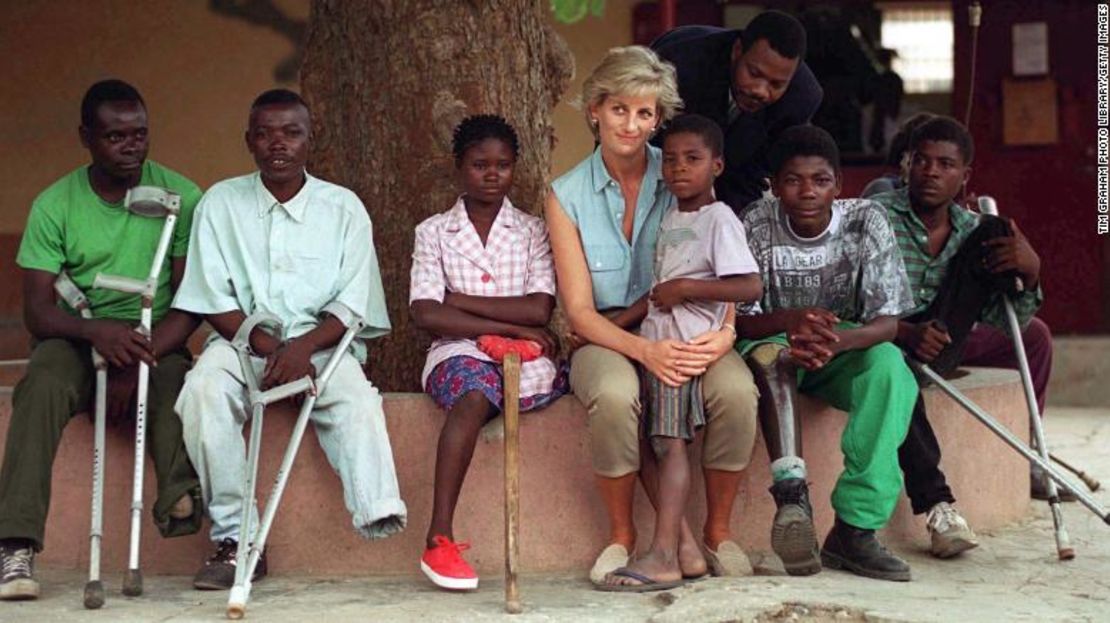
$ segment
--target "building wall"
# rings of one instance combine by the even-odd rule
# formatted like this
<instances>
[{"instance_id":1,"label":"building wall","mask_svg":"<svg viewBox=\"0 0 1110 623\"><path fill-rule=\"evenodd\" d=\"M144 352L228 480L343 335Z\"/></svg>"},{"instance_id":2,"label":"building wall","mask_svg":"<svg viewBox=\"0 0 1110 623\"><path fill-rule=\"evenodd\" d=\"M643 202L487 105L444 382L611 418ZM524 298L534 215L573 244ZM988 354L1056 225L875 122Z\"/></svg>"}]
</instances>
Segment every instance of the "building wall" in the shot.
<instances>
[{"instance_id":1,"label":"building wall","mask_svg":"<svg viewBox=\"0 0 1110 623\"><path fill-rule=\"evenodd\" d=\"M995 196L1002 214L1014 218L1042 259L1042 273L1046 301L1040 315L1059 333L1093 333L1110 331L1110 236L1099 236L1096 230L1095 129L1096 117L1096 3L1080 0L1003 0L985 3L979 39L970 127L977 147L969 188L978 194ZM1011 146L1003 143L1003 80L1012 77L1012 26L1024 22L1046 22L1048 31L1050 76L1056 81L1058 142L1042 146ZM967 0L954 1L956 78L952 108L962 118L967 102L971 47L970 29L967 24Z\"/></svg>"},{"instance_id":2,"label":"building wall","mask_svg":"<svg viewBox=\"0 0 1110 623\"><path fill-rule=\"evenodd\" d=\"M126 0L87 0L77 3L36 0L8 4L0 28L0 58L12 60L0 67L4 96L0 101L0 143L8 155L0 191L0 272L9 273L31 199L48 183L88 159L76 137L79 98L92 81L115 75L136 83L148 100L152 129L152 157L188 175L203 186L252 168L242 141L246 107L258 92L276 85L273 69L293 51L292 43L271 30L211 12L206 1L148 0L140 5ZM975 113L971 124L978 148L972 190L997 197L1004 212L1016 218L1043 258L1047 301L1042 315L1059 331L1087 333L1110 330L1110 248L1094 231L1094 105L1095 99L1094 4L1076 0L1020 2L1003 0L988 3L980 38ZM1010 28L1014 22L1043 20L1049 23L1051 70L1058 84L1060 142L1053 146L1016 148L1003 145L1001 134L1001 82L1010 72ZM556 135L553 176L563 173L590 152L593 143L580 112L568 104L580 91L581 81L610 47L631 43L634 0L607 0L604 18L589 17L573 25L554 24L576 57L575 81L553 115ZM956 18L956 89L952 110L963 111L970 44L966 22L966 0L953 0ZM18 286L8 279L9 287L0 289L0 314L11 314L18 308ZM275 0L287 16L306 19L310 0ZM846 190L857 190L873 171L848 171Z\"/></svg>"},{"instance_id":3,"label":"building wall","mask_svg":"<svg viewBox=\"0 0 1110 623\"><path fill-rule=\"evenodd\" d=\"M55 178L88 160L77 139L80 98L90 83L109 77L119 77L135 84L146 98L150 115L152 143L151 157L184 173L205 187L218 180L252 168L242 140L249 103L260 91L277 86L272 70L294 50L291 42L269 29L212 12L205 0L148 0L140 4L127 0L87 0L63 3L39 0L7 4L0 26L0 57L11 61L0 66L0 79L5 95L0 101L0 141L9 156L0 190L0 234L20 234L32 199ZM575 53L578 69L569 97L579 92L582 75L612 46L629 42L631 35L631 1L610 0L604 18L589 17L575 25L555 25ZM590 151L593 142L579 112L563 102L555 112L556 135L555 174L563 172ZM307 19L310 0L279 0L276 4L291 18Z\"/></svg>"},{"instance_id":4,"label":"building wall","mask_svg":"<svg viewBox=\"0 0 1110 623\"><path fill-rule=\"evenodd\" d=\"M274 32L210 12L207 1L148 0L140 4L126 0L85 0L78 2L35 1L5 4L5 19L0 22L0 58L10 59L0 69L5 95L0 101L0 137L9 156L0 190L0 233L21 232L31 200L51 181L88 160L77 139L80 98L92 81L115 76L137 85L147 101L152 137L151 157L182 172L204 186L252 166L242 141L248 104L257 93L276 84L272 76L273 67L292 52L292 45ZM288 14L306 18L309 4L304 0L278 2Z\"/></svg>"}]
</instances>

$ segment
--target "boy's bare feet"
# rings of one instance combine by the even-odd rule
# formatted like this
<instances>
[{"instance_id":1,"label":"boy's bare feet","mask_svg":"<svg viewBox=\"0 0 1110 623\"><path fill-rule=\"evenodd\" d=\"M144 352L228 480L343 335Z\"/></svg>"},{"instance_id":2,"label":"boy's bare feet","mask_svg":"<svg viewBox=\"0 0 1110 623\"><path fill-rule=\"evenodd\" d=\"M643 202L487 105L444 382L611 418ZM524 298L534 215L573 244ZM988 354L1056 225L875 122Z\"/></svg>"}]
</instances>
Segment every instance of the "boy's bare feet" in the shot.
<instances>
[{"instance_id":1,"label":"boy's bare feet","mask_svg":"<svg viewBox=\"0 0 1110 623\"><path fill-rule=\"evenodd\" d=\"M690 579L699 578L709 573L708 565L702 550L685 521L684 521L681 529L677 557L683 579Z\"/></svg>"}]
</instances>

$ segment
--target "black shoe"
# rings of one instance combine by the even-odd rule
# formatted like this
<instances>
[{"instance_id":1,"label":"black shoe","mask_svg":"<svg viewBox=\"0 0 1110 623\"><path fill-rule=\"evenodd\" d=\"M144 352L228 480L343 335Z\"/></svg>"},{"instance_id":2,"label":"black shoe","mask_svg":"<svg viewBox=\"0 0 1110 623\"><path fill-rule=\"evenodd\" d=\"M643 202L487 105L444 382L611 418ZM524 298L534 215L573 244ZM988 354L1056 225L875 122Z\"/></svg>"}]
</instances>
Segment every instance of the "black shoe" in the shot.
<instances>
[{"instance_id":1,"label":"black shoe","mask_svg":"<svg viewBox=\"0 0 1110 623\"><path fill-rule=\"evenodd\" d=\"M838 517L821 550L821 559L824 565L830 568L847 570L862 576L878 579L894 581L910 581L911 573L909 565L886 549L878 540L873 530L859 529L842 522Z\"/></svg>"},{"instance_id":2,"label":"black shoe","mask_svg":"<svg viewBox=\"0 0 1110 623\"><path fill-rule=\"evenodd\" d=\"M1031 474L1031 485L1030 494L1032 499L1044 501L1049 500L1048 486L1047 483L1049 477L1045 473L1034 470ZM1057 483L1056 487L1059 501L1062 502L1076 502L1078 497L1070 490L1065 488Z\"/></svg>"},{"instance_id":3,"label":"black shoe","mask_svg":"<svg viewBox=\"0 0 1110 623\"><path fill-rule=\"evenodd\" d=\"M34 550L31 544L18 541L6 541L0 544L0 600L21 600L36 599L39 595L39 583L33 578L34 566Z\"/></svg>"},{"instance_id":4,"label":"black shoe","mask_svg":"<svg viewBox=\"0 0 1110 623\"><path fill-rule=\"evenodd\" d=\"M777 508L772 527L771 541L772 549L781 560L788 574L796 576L812 575L820 572L822 568L813 520L812 508L809 501L807 484L804 479L794 478L774 483L769 490L774 498Z\"/></svg>"},{"instance_id":5,"label":"black shoe","mask_svg":"<svg viewBox=\"0 0 1110 623\"><path fill-rule=\"evenodd\" d=\"M195 588L201 590L218 590L229 589L234 585L236 572L237 541L229 538L225 538L217 544L217 549L196 574L193 583ZM267 573L267 562L264 550L253 573L251 581L255 582L265 577Z\"/></svg>"}]
</instances>

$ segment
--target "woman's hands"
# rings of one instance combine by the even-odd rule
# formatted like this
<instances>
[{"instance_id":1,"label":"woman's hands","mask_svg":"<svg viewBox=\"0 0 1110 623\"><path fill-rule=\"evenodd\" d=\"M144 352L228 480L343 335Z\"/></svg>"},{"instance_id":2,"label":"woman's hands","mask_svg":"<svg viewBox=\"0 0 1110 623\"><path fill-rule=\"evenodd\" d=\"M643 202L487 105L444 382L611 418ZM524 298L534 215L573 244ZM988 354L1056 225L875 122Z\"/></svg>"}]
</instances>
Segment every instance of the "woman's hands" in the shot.
<instances>
[{"instance_id":1,"label":"woman's hands","mask_svg":"<svg viewBox=\"0 0 1110 623\"><path fill-rule=\"evenodd\" d=\"M703 343L694 344L694 340L688 343L670 339L655 341L647 341L639 355L638 360L647 370L668 385L677 387L688 381L693 377L704 374L710 364L726 352L727 348L718 353L716 352L720 345L711 334L718 333L712 331L694 339L699 340L704 337Z\"/></svg>"}]
</instances>

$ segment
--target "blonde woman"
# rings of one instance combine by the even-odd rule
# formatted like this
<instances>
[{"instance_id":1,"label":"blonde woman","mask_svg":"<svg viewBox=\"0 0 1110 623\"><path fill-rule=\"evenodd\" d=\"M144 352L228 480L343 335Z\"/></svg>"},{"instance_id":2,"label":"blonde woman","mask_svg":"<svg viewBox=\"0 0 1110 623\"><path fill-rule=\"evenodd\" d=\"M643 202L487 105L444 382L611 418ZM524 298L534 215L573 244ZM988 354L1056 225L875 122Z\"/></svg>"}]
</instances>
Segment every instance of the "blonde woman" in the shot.
<instances>
[{"instance_id":1,"label":"blonde woman","mask_svg":"<svg viewBox=\"0 0 1110 623\"><path fill-rule=\"evenodd\" d=\"M737 575L751 572L750 562L731 536L729 520L743 469L749 462L756 430L757 393L749 370L732 348L735 339L734 314L731 309L723 326L684 343L674 340L649 341L639 336L627 307L650 289L657 232L662 215L674 198L661 182L661 151L647 143L652 134L681 107L673 67L642 46L613 48L584 82L582 100L586 120L598 144L591 155L553 183L545 208L558 280L558 293L579 345L571 360L571 389L588 409L593 461L599 490L610 521L610 541L591 569L590 578L598 586L646 590L707 573ZM703 373L704 399L708 409L702 460L709 507L701 545L684 521L676 560L642 559L628 565L637 540L632 511L636 476L641 470L640 434L640 386L636 363L674 386ZM650 495L654 497L654 477L643 478Z\"/></svg>"}]
</instances>

